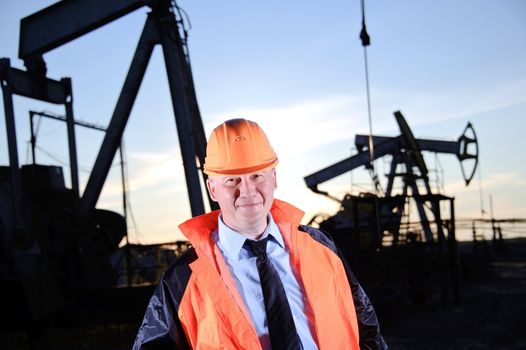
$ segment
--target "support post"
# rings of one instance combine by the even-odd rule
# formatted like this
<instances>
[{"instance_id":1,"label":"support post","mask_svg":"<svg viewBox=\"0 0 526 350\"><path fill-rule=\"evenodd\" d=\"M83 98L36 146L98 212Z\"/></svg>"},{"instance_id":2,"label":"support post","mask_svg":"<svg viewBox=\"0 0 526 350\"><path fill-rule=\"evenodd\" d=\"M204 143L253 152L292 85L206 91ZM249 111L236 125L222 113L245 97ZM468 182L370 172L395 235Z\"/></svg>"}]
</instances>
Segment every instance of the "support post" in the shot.
<instances>
[{"instance_id":1,"label":"support post","mask_svg":"<svg viewBox=\"0 0 526 350\"><path fill-rule=\"evenodd\" d=\"M412 164L409 158L406 155L406 163L407 179L404 181L409 181L409 184L412 190L412 194L415 200L416 207L419 214L422 226L425 234L426 242L430 243L434 242L434 238L426 212L424 206L424 200L421 196L419 192L418 186L416 182L415 176L412 169Z\"/></svg>"},{"instance_id":2,"label":"support post","mask_svg":"<svg viewBox=\"0 0 526 350\"><path fill-rule=\"evenodd\" d=\"M190 84L186 59L185 59L176 21L173 13L167 8L157 10L157 22L159 26L160 36L168 78L180 146L185 174L192 216L202 215L205 212L197 165L196 150L195 143L192 137L192 127L189 90Z\"/></svg>"},{"instance_id":3,"label":"support post","mask_svg":"<svg viewBox=\"0 0 526 350\"><path fill-rule=\"evenodd\" d=\"M66 119L70 164L70 169L71 183L76 203L80 197L77 154L76 145L75 124L73 112L73 97L71 79L69 78L63 78L61 81L67 94L65 103Z\"/></svg>"},{"instance_id":4,"label":"support post","mask_svg":"<svg viewBox=\"0 0 526 350\"><path fill-rule=\"evenodd\" d=\"M32 160L32 164L35 165L36 163L36 157L35 153L36 143L36 139L34 131L34 126L33 122L34 112L30 110L29 114L30 132L31 136L30 140L31 146Z\"/></svg>"},{"instance_id":5,"label":"support post","mask_svg":"<svg viewBox=\"0 0 526 350\"><path fill-rule=\"evenodd\" d=\"M21 200L21 180L20 175L15 124L13 104L13 90L11 84L11 68L9 59L4 58L0 60L0 82L2 87L5 115L5 121L9 156L10 176L11 198L14 226L14 232L7 232L9 241L18 241L21 237L14 237L15 235L22 234L24 225L23 220Z\"/></svg>"},{"instance_id":6,"label":"support post","mask_svg":"<svg viewBox=\"0 0 526 350\"><path fill-rule=\"evenodd\" d=\"M459 266L458 259L458 253L456 237L455 210L454 198L450 198L450 227L448 237L449 257L450 265L451 277L453 288L453 301L455 306L459 305L459 274L458 270Z\"/></svg>"},{"instance_id":7,"label":"support post","mask_svg":"<svg viewBox=\"0 0 526 350\"><path fill-rule=\"evenodd\" d=\"M81 225L88 219L98 200L104 183L111 167L111 163L120 144L124 130L130 114L154 47L158 39L156 27L150 14L149 15L143 30L131 64L105 136L93 169L91 173L79 206L78 219Z\"/></svg>"}]
</instances>

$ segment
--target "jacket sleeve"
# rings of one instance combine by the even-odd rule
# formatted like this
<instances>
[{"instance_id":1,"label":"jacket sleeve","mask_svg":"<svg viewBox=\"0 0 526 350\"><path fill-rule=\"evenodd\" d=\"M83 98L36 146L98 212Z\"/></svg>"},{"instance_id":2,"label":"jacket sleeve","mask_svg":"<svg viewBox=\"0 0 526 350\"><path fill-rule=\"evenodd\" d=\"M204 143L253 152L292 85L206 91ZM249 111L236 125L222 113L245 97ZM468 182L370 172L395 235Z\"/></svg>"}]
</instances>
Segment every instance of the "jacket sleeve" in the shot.
<instances>
[{"instance_id":1,"label":"jacket sleeve","mask_svg":"<svg viewBox=\"0 0 526 350\"><path fill-rule=\"evenodd\" d=\"M351 288L355 309L358 317L360 341L360 349L364 350L383 349L387 350L388 346L380 332L380 328L378 319L372 304L370 300L346 262L342 257L343 263L345 267Z\"/></svg>"},{"instance_id":2,"label":"jacket sleeve","mask_svg":"<svg viewBox=\"0 0 526 350\"><path fill-rule=\"evenodd\" d=\"M351 289L359 327L360 347L361 350L389 350L388 346L381 333L378 319L372 304L369 298L354 275L345 259L328 233L309 226L300 225L300 230L309 233L311 237L335 252L340 258L344 266Z\"/></svg>"},{"instance_id":3,"label":"jacket sleeve","mask_svg":"<svg viewBox=\"0 0 526 350\"><path fill-rule=\"evenodd\" d=\"M165 271L150 300L148 305L141 325L139 329L133 346L133 350L144 350L148 349L165 350L175 350L190 349L183 329L178 316L178 312L179 306L190 276L191 271L188 264L196 258L195 251L192 249L177 260Z\"/></svg>"}]
</instances>

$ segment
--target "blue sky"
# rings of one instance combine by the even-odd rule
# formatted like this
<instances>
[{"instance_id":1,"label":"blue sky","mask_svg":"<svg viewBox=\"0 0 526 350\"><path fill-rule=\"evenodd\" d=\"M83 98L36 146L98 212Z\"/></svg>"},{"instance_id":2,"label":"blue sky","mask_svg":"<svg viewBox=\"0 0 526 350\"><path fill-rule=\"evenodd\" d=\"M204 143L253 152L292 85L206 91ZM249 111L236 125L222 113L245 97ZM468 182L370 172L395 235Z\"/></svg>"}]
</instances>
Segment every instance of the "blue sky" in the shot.
<instances>
[{"instance_id":1,"label":"blue sky","mask_svg":"<svg viewBox=\"0 0 526 350\"><path fill-rule=\"evenodd\" d=\"M473 124L479 140L480 170L469 187L464 187L459 162L454 156L425 154L429 169L440 166L444 194L456 197L456 215L461 218L480 217L481 205L488 211L490 194L496 218L526 217L526 166L523 151L526 147L526 5L522 0L366 1L366 23L372 41L367 50L370 82L373 133L391 136L399 135L393 112L401 110L416 137L456 140L469 120ZM306 211L305 221L318 212L333 214L338 208L337 203L311 192L304 184L303 177L351 155L355 134L369 132L365 89L363 48L358 37L361 26L360 1L243 1L181 0L177 3L187 12L190 21L189 48L199 106L207 134L225 118L243 117L255 120L266 129L279 157L277 197L291 202ZM181 238L176 227L190 215L172 107L160 48L156 48L125 131L131 206L136 225L130 224L131 239L142 243L169 241ZM46 54L48 76L52 78L72 77L75 117L80 120L106 126L109 121L146 17L146 7ZM5 2L0 3L0 57L9 57L13 67L24 68L18 57L19 20L49 5L55 1ZM67 163L66 128L58 122L43 120L39 133L39 146L60 162L39 151L36 158L41 164ZM27 143L29 139L28 110L43 110L63 115L63 108L16 96L15 103L19 156L21 164L30 163ZM103 139L100 132L78 128L77 133L82 190ZM371 190L369 174L362 170L357 170L319 186L341 198L347 191ZM122 211L118 165L116 160L97 207ZM6 142L0 148L0 165L8 165ZM376 165L381 175L389 170L385 160L378 160ZM4 117L1 111L0 134L5 135Z\"/></svg>"}]
</instances>

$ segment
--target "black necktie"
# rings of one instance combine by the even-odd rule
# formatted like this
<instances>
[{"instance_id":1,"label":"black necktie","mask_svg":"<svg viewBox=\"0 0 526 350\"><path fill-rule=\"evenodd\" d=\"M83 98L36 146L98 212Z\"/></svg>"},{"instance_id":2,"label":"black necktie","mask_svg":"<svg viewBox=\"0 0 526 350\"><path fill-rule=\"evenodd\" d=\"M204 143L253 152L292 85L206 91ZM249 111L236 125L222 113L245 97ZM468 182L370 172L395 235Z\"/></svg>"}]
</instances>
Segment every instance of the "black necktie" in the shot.
<instances>
[{"instance_id":1,"label":"black necktie","mask_svg":"<svg viewBox=\"0 0 526 350\"><path fill-rule=\"evenodd\" d=\"M246 240L247 246L251 248L254 253L257 257L256 263L263 293L271 346L273 350L283 349L292 350L297 350L301 349L300 344L290 308L283 285L277 271L268 258L266 252L266 245L270 235L268 237L259 241Z\"/></svg>"}]
</instances>

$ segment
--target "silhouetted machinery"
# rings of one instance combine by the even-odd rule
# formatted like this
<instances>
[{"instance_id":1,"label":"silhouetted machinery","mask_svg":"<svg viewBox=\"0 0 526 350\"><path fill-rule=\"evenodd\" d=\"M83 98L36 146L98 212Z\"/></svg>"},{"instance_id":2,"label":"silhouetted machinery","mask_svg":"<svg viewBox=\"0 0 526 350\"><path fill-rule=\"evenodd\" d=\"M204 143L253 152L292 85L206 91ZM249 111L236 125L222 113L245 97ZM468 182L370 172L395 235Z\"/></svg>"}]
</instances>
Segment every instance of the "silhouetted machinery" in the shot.
<instances>
[{"instance_id":1,"label":"silhouetted machinery","mask_svg":"<svg viewBox=\"0 0 526 350\"><path fill-rule=\"evenodd\" d=\"M0 330L18 329L35 325L83 322L105 322L140 321L156 279L154 265L171 257L159 249L155 250L157 257L151 256L151 247L128 245L123 249L118 246L127 233L126 222L122 215L95 207L117 150L153 50L156 45L162 46L185 173L192 216L204 213L201 179L198 172L204 162L206 139L197 103L185 41L182 37L182 20L176 4L169 0L72 0L58 2L21 20L19 57L24 60L27 71L11 67L9 58L0 58L0 78L4 103L9 165L0 167L0 289L2 293L0 300ZM43 57L45 53L144 6L151 8L142 33L96 160L83 193L79 187L75 127L71 79L52 80L46 76L47 69ZM69 154L71 188L66 187L61 167L35 164L19 166L13 99L14 94L65 107L65 117ZM150 270L141 275L142 262L147 262ZM128 270L124 275L121 271L122 267ZM185 249L177 246L172 251Z\"/></svg>"},{"instance_id":2,"label":"silhouetted machinery","mask_svg":"<svg viewBox=\"0 0 526 350\"><path fill-rule=\"evenodd\" d=\"M415 139L403 115L398 110L394 115L402 133L396 137L356 135L355 144L359 153L303 178L307 185L313 191L341 202L340 210L332 216L322 215L316 216L310 221L317 223L320 228L330 232L347 258L353 270L371 294L380 299L384 296L389 304L398 298L417 304L427 301L437 290L444 304L451 292L456 303L458 296L456 239L455 234L454 198L432 192L427 167L421 152L426 151L456 155L460 162L463 175L467 186L473 177L478 161L478 143L473 127L469 122L462 135L455 141ZM318 185L359 167L371 168L371 153L375 154L373 159L390 156L391 160L385 193L362 193L358 195L346 194L342 200L318 189ZM411 222L410 213L416 209L420 221ZM442 210L448 206L449 210L445 215ZM372 140L372 152L369 146Z\"/></svg>"}]
</instances>

